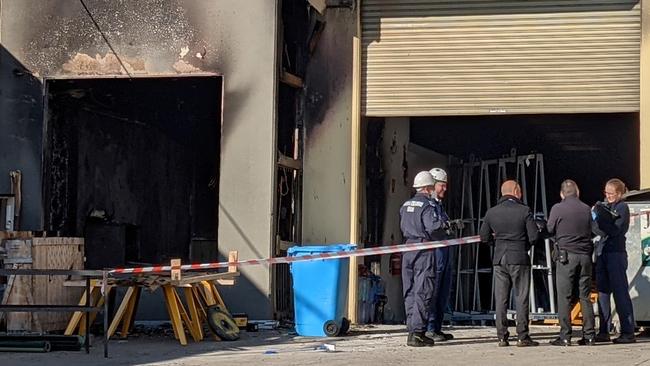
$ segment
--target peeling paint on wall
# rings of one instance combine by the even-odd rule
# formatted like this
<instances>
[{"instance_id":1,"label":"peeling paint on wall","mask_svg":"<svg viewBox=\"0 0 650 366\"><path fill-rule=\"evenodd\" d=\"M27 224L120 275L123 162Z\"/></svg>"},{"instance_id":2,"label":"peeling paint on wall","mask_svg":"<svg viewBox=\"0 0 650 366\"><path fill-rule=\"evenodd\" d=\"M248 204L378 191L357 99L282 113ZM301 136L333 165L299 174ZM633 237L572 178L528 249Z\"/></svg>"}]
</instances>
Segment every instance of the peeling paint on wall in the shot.
<instances>
[{"instance_id":1,"label":"peeling paint on wall","mask_svg":"<svg viewBox=\"0 0 650 366\"><path fill-rule=\"evenodd\" d=\"M113 53L108 53L103 57L98 54L93 58L86 54L78 53L67 62L62 65L63 71L70 74L83 75L106 75L125 74L124 70L117 57ZM131 59L127 58L122 60L124 65L129 73L136 74L146 73L145 64L144 60L138 59Z\"/></svg>"}]
</instances>

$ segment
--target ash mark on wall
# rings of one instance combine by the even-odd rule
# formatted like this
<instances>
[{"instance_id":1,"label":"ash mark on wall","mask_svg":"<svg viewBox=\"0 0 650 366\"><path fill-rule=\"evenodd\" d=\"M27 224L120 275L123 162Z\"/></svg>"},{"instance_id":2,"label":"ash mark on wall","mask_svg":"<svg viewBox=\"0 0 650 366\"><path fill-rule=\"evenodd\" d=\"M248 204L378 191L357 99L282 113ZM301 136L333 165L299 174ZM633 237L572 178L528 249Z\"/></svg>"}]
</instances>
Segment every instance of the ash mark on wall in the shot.
<instances>
[{"instance_id":1,"label":"ash mark on wall","mask_svg":"<svg viewBox=\"0 0 650 366\"><path fill-rule=\"evenodd\" d=\"M87 5L102 30L120 57L134 73L168 73L199 69L214 52L208 52L205 41L197 39L195 28L188 20L186 14L186 6L182 6L178 0L142 0L138 1L114 0L87 0ZM23 23L31 28L19 30L25 33L25 46L21 51L29 68L44 75L69 74L120 74L124 73L112 52L82 7L78 2L60 7L58 1L46 1L40 4L29 1L22 8L32 10ZM179 60L179 53L185 46L190 50L182 62L190 67L180 69L172 65Z\"/></svg>"},{"instance_id":2,"label":"ash mark on wall","mask_svg":"<svg viewBox=\"0 0 650 366\"><path fill-rule=\"evenodd\" d=\"M62 66L63 70L68 73L82 75L88 74L95 75L118 74L123 74L124 70L121 65L117 57L113 53L108 53L103 57L97 54L94 58L86 54L78 53ZM131 59L127 58L122 60L128 72L132 74L141 73L146 73L145 62L141 59Z\"/></svg>"}]
</instances>

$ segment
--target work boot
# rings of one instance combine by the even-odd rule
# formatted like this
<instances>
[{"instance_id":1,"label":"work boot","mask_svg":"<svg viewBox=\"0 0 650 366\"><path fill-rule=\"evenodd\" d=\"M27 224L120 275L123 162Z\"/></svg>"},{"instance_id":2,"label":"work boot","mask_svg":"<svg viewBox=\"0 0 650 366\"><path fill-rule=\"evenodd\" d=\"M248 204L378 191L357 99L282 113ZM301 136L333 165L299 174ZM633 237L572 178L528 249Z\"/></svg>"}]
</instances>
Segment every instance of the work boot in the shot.
<instances>
[{"instance_id":1,"label":"work boot","mask_svg":"<svg viewBox=\"0 0 650 366\"><path fill-rule=\"evenodd\" d=\"M527 337L526 338L518 340L517 345L517 347L526 347L539 346L539 342L538 342L531 339L533 338Z\"/></svg>"},{"instance_id":2,"label":"work boot","mask_svg":"<svg viewBox=\"0 0 650 366\"><path fill-rule=\"evenodd\" d=\"M500 339L498 343L498 347L507 347L509 346L509 342L507 338L503 338L505 339Z\"/></svg>"},{"instance_id":3,"label":"work boot","mask_svg":"<svg viewBox=\"0 0 650 366\"><path fill-rule=\"evenodd\" d=\"M409 333L408 335L407 342L407 346L413 347L417 347L434 346L435 342L434 340L425 336L424 332L417 332L413 333Z\"/></svg>"},{"instance_id":4,"label":"work boot","mask_svg":"<svg viewBox=\"0 0 650 366\"><path fill-rule=\"evenodd\" d=\"M615 344L623 344L636 343L636 339L634 334L622 334L617 338L616 338L611 341Z\"/></svg>"},{"instance_id":5,"label":"work boot","mask_svg":"<svg viewBox=\"0 0 650 366\"><path fill-rule=\"evenodd\" d=\"M584 346L591 346L595 345L596 342L594 338L583 338L577 341L578 346L579 345Z\"/></svg>"},{"instance_id":6,"label":"work boot","mask_svg":"<svg viewBox=\"0 0 650 366\"><path fill-rule=\"evenodd\" d=\"M597 343L606 343L611 341L610 336L607 334L603 333L599 333L594 337L594 341Z\"/></svg>"},{"instance_id":7,"label":"work boot","mask_svg":"<svg viewBox=\"0 0 650 366\"><path fill-rule=\"evenodd\" d=\"M438 332L428 331L426 333L426 337L433 339L436 342L442 342L453 339L454 338L452 334L444 333L442 331Z\"/></svg>"},{"instance_id":8,"label":"work boot","mask_svg":"<svg viewBox=\"0 0 650 366\"><path fill-rule=\"evenodd\" d=\"M558 337L554 340L549 342L551 345L556 346L569 346L571 345L571 341L566 339L563 339Z\"/></svg>"}]
</instances>

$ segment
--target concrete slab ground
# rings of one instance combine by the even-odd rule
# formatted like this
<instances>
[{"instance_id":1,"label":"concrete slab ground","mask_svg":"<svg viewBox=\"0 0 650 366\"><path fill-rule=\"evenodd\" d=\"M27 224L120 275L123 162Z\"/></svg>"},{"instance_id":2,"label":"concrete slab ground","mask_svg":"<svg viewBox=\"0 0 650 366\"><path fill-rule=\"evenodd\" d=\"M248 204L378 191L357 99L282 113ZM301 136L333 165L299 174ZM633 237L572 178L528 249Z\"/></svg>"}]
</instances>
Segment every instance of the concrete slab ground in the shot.
<instances>
[{"instance_id":1,"label":"concrete slab ground","mask_svg":"<svg viewBox=\"0 0 650 366\"><path fill-rule=\"evenodd\" d=\"M494 327L457 327L450 329L456 339L428 348L411 348L405 346L406 333L403 326L380 325L353 329L353 333L347 337L322 339L298 337L285 330L244 333L241 340L234 342L216 342L208 340L183 347L170 337L140 335L132 337L127 341L110 341L110 359L103 358L101 341L87 356L84 352L54 352L47 354L30 354L8 353L0 355L0 365L6 366L39 365L45 366L104 365L254 365L262 364L275 365L402 365L515 365L519 366L538 365L650 365L650 338L639 338L638 343L629 345L602 344L591 347L580 346L564 347L549 346L548 341L556 336L559 328L547 326L532 326L531 335L542 343L540 347L522 348L515 347L497 348ZM336 351L330 352L316 349L325 343L334 345Z\"/></svg>"}]
</instances>

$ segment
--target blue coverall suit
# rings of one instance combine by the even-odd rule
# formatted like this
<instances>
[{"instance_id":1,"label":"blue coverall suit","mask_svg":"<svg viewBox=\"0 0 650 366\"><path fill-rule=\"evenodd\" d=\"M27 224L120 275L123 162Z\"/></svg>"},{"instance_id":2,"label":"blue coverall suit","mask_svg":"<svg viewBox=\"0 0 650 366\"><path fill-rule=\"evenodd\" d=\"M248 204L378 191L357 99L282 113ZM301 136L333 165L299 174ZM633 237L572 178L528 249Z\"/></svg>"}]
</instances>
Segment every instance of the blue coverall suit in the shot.
<instances>
[{"instance_id":1,"label":"blue coverall suit","mask_svg":"<svg viewBox=\"0 0 650 366\"><path fill-rule=\"evenodd\" d=\"M407 328L410 333L422 333L426 331L429 316L431 299L433 295L434 283L433 253L431 249L405 252L402 257L402 275L403 291L407 321ZM431 241L434 233L438 229L435 225L437 221L434 218L435 207L425 193L417 193L414 197L404 203L400 209L400 226L406 243L414 243Z\"/></svg>"},{"instance_id":2,"label":"blue coverall suit","mask_svg":"<svg viewBox=\"0 0 650 366\"><path fill-rule=\"evenodd\" d=\"M444 313L448 305L452 280L452 271L449 247L433 249L434 258L433 259L435 273L433 297L431 304L427 330L436 333L441 333ZM444 228L448 226L449 218L444 209L441 201L435 199L431 199L434 209L434 226L436 229L432 236L432 240L436 241L441 240L445 240L449 238L447 232Z\"/></svg>"}]
</instances>

